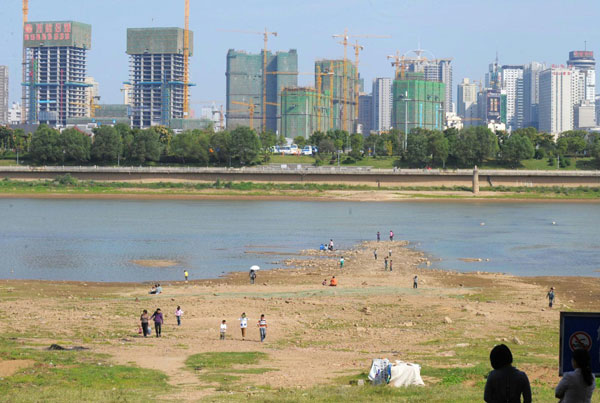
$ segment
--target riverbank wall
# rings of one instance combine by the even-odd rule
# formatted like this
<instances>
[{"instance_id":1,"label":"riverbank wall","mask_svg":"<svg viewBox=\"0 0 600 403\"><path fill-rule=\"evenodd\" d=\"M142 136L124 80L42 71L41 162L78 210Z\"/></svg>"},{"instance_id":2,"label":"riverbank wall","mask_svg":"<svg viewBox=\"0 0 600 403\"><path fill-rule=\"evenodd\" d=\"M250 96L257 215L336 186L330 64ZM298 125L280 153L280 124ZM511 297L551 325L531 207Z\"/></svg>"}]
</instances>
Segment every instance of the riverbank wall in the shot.
<instances>
[{"instance_id":1,"label":"riverbank wall","mask_svg":"<svg viewBox=\"0 0 600 403\"><path fill-rule=\"evenodd\" d=\"M420 187L458 186L471 187L473 183L474 171L469 169L451 170L413 169L373 169L366 167L307 167L298 165L275 167L271 166L230 168L176 167L121 167L77 166L14 166L0 167L0 177L16 180L51 180L63 175L68 174L80 180L88 180L114 182L214 182L218 181L227 182L317 183L379 186ZM481 187L513 186L536 187L560 186L565 187L600 187L600 171L543 171L521 170L478 170L479 183Z\"/></svg>"}]
</instances>

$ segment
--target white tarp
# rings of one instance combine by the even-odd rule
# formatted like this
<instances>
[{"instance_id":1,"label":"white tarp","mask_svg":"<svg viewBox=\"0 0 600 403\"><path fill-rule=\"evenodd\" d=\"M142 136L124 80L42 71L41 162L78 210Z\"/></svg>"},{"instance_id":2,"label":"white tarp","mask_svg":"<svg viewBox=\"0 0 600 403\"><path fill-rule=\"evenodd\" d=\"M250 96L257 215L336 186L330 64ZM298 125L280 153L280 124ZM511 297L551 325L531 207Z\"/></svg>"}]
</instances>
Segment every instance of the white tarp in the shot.
<instances>
[{"instance_id":1,"label":"white tarp","mask_svg":"<svg viewBox=\"0 0 600 403\"><path fill-rule=\"evenodd\" d=\"M402 361L396 361L391 368L391 378L389 382L392 386L396 387L400 387L414 385L425 385L420 375L420 365L406 362Z\"/></svg>"}]
</instances>

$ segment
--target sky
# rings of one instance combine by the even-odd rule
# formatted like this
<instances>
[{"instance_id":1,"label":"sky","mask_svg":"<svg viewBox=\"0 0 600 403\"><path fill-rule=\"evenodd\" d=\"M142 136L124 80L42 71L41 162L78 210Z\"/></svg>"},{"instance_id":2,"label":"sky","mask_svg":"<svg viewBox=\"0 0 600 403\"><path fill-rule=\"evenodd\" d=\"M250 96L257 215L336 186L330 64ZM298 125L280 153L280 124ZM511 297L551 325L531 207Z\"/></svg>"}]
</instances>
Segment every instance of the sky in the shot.
<instances>
[{"instance_id":1,"label":"sky","mask_svg":"<svg viewBox=\"0 0 600 403\"><path fill-rule=\"evenodd\" d=\"M270 51L298 49L299 72L313 72L315 58L343 58L343 47L331 35L343 33L346 27L351 35L388 35L392 38L357 38L363 46L359 69L368 93L373 77L392 77L394 70L386 56L398 51L402 54L421 47L438 58L453 57L454 95L458 83L465 77L481 80L498 52L500 64L524 64L534 60L551 64L565 64L569 50L582 50L586 40L588 50L599 51L600 32L597 28L600 18L600 0L406 0L228 0L222 1L190 0L190 28L194 33L194 53L191 59L190 80L196 84L191 90L192 110L212 100L218 105L225 103L225 79L226 53L229 48L257 53L263 46L262 36L232 32L226 30L275 31L279 35L269 39ZM92 48L88 52L88 74L99 82L101 103L122 103L121 85L128 80L128 57L126 53L126 29L138 27L184 27L184 0L29 0L29 20L74 20L92 25ZM19 101L22 51L22 0L0 0L0 65L9 65L10 101ZM300 75L298 84L307 85L313 82L313 77Z\"/></svg>"}]
</instances>

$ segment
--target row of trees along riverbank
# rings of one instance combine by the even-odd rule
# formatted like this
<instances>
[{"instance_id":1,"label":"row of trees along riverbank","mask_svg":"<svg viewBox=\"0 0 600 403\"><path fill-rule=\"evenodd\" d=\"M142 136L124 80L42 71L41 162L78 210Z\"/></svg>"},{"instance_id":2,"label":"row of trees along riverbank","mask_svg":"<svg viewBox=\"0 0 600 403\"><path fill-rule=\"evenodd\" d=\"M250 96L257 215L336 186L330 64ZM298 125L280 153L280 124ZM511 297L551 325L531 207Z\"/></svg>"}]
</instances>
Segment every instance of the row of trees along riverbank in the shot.
<instances>
[{"instance_id":1,"label":"row of trees along riverbank","mask_svg":"<svg viewBox=\"0 0 600 403\"><path fill-rule=\"evenodd\" d=\"M192 165L237 166L269 163L271 146L285 144L285 138L272 132L258 133L247 127L239 127L230 131L193 130L175 134L166 127L158 126L143 130L130 128L120 123L114 127L104 126L94 129L94 136L90 137L76 129L66 129L61 132L42 124L34 133L27 135L23 131L0 126L0 150L6 159L20 152L21 159L34 164L151 164L160 163ZM293 140L300 147L309 144L317 146L319 150L314 159L316 165L335 162L340 157L343 164L355 164L366 156L395 158L394 165L414 168L429 167L470 167L492 161L503 167L518 168L522 160L534 158L547 161L547 165L564 167L570 165L570 157L593 157L596 166L600 168L600 135L583 131L565 131L555 140L552 135L540 132L533 128L520 129L509 134L503 131L495 132L481 126L459 130L451 128L444 131L413 129L405 139L404 133L395 130L379 135L364 136L339 130L313 133L308 139L299 136Z\"/></svg>"}]
</instances>

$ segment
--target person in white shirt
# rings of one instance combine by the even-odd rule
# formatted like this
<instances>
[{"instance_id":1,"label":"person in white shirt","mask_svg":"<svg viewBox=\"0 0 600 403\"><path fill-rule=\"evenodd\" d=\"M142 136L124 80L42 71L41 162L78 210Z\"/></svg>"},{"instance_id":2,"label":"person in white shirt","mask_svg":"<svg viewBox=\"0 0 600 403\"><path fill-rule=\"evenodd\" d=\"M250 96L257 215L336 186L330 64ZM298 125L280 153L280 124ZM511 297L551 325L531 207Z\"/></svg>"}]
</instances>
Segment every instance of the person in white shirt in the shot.
<instances>
[{"instance_id":1,"label":"person in white shirt","mask_svg":"<svg viewBox=\"0 0 600 403\"><path fill-rule=\"evenodd\" d=\"M226 330L227 332L227 327L226 320L223 320L220 326L220 340L225 340Z\"/></svg>"},{"instance_id":2,"label":"person in white shirt","mask_svg":"<svg viewBox=\"0 0 600 403\"><path fill-rule=\"evenodd\" d=\"M573 351L572 361L571 361L574 371L565 372L562 378L555 389L555 397L559 398L561 403L590 403L591 401L595 386L595 378L592 372L591 365L591 360L588 351L582 348L578 348Z\"/></svg>"},{"instance_id":3,"label":"person in white shirt","mask_svg":"<svg viewBox=\"0 0 600 403\"><path fill-rule=\"evenodd\" d=\"M177 325L180 326L181 324L181 316L183 315L183 311L182 311L180 306L177 306L177 308L175 312L175 314L177 321Z\"/></svg>"},{"instance_id":4,"label":"person in white shirt","mask_svg":"<svg viewBox=\"0 0 600 403\"><path fill-rule=\"evenodd\" d=\"M245 340L247 325L248 327L248 318L245 313L242 313L241 317L239 318L241 331L242 335L242 340Z\"/></svg>"}]
</instances>

